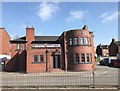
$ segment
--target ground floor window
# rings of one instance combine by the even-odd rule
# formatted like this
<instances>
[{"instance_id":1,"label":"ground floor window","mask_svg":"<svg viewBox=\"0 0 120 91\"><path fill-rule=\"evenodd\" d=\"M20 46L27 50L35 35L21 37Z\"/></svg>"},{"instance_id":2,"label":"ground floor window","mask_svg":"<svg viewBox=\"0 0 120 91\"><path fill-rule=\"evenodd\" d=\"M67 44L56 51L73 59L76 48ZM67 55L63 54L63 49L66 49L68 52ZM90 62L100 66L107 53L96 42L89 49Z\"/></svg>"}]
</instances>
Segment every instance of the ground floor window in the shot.
<instances>
[{"instance_id":1,"label":"ground floor window","mask_svg":"<svg viewBox=\"0 0 120 91\"><path fill-rule=\"evenodd\" d=\"M34 62L38 62L38 55L34 55Z\"/></svg>"},{"instance_id":2,"label":"ground floor window","mask_svg":"<svg viewBox=\"0 0 120 91\"><path fill-rule=\"evenodd\" d=\"M76 53L75 56L75 62L78 63L80 62L79 55L79 53Z\"/></svg>"},{"instance_id":3,"label":"ground floor window","mask_svg":"<svg viewBox=\"0 0 120 91\"><path fill-rule=\"evenodd\" d=\"M40 62L44 62L44 56L42 55L40 55Z\"/></svg>"},{"instance_id":4,"label":"ground floor window","mask_svg":"<svg viewBox=\"0 0 120 91\"><path fill-rule=\"evenodd\" d=\"M90 62L89 53L87 53L86 56L87 62Z\"/></svg>"},{"instance_id":5,"label":"ground floor window","mask_svg":"<svg viewBox=\"0 0 120 91\"><path fill-rule=\"evenodd\" d=\"M82 53L81 56L81 62L85 62L85 54Z\"/></svg>"},{"instance_id":6,"label":"ground floor window","mask_svg":"<svg viewBox=\"0 0 120 91\"><path fill-rule=\"evenodd\" d=\"M77 53L73 54L73 58L71 53L69 57L70 57L70 59L69 63L72 63L72 60L74 60L74 63L90 63L92 60L92 54L90 53Z\"/></svg>"}]
</instances>

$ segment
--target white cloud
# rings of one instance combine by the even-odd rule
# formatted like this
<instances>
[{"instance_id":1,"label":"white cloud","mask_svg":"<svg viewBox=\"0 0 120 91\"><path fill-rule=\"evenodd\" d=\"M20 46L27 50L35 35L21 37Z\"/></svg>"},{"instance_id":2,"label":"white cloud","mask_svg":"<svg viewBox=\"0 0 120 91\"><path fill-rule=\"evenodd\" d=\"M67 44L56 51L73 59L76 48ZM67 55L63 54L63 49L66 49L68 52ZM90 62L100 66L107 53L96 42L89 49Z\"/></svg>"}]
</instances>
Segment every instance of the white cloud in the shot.
<instances>
[{"instance_id":1,"label":"white cloud","mask_svg":"<svg viewBox=\"0 0 120 91\"><path fill-rule=\"evenodd\" d=\"M108 12L104 12L103 14L98 17L100 18L104 18L105 17L110 13Z\"/></svg>"},{"instance_id":2,"label":"white cloud","mask_svg":"<svg viewBox=\"0 0 120 91\"><path fill-rule=\"evenodd\" d=\"M39 9L37 14L40 18L42 21L47 21L51 18L52 18L54 13L56 13L59 9L59 8L56 3L48 3L44 2L40 4Z\"/></svg>"},{"instance_id":3,"label":"white cloud","mask_svg":"<svg viewBox=\"0 0 120 91\"><path fill-rule=\"evenodd\" d=\"M81 19L84 17L85 13L87 13L87 11L70 11L69 16L66 20L67 22L76 20Z\"/></svg>"},{"instance_id":4,"label":"white cloud","mask_svg":"<svg viewBox=\"0 0 120 91\"><path fill-rule=\"evenodd\" d=\"M118 19L118 12L115 12L111 14L107 12L108 13L104 13L99 17L102 18L102 23L108 22L111 21Z\"/></svg>"}]
</instances>

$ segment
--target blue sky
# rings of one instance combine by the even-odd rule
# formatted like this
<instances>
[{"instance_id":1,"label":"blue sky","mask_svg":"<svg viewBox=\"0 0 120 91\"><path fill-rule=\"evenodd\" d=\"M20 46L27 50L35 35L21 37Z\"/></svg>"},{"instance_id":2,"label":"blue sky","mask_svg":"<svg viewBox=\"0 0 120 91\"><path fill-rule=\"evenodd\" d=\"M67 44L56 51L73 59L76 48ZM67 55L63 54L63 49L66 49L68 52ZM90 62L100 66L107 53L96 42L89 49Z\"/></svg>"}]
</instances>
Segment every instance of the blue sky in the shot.
<instances>
[{"instance_id":1,"label":"blue sky","mask_svg":"<svg viewBox=\"0 0 120 91\"><path fill-rule=\"evenodd\" d=\"M62 34L63 31L66 31L70 29L81 29L84 25L85 24L88 26L90 31L93 31L95 36L94 38L94 42L95 46L101 43L102 44L110 44L112 38L118 39L118 3L116 2L100 2L102 3L94 2L61 2L53 3L55 2L50 3L46 2L25 2L18 2L14 3L14 2L9 3L11 2L5 3L6 2L2 3L2 27L5 27L7 31L12 38L14 38L17 36L22 37L20 36L25 36L25 30L26 26L34 26L35 28L35 35L43 35L50 36L48 35L55 36L54 35L58 36ZM85 22L84 24L83 20L85 20Z\"/></svg>"}]
</instances>

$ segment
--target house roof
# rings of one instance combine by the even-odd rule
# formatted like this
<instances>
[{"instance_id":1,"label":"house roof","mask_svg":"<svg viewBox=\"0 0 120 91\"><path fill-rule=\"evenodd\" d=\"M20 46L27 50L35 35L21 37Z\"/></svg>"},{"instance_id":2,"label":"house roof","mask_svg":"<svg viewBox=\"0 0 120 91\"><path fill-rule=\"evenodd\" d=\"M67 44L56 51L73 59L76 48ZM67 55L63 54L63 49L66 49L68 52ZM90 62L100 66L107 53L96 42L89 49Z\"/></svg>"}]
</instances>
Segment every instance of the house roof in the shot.
<instances>
[{"instance_id":1,"label":"house roof","mask_svg":"<svg viewBox=\"0 0 120 91\"><path fill-rule=\"evenodd\" d=\"M101 45L99 46L103 49L108 49L108 45Z\"/></svg>"},{"instance_id":2,"label":"house roof","mask_svg":"<svg viewBox=\"0 0 120 91\"><path fill-rule=\"evenodd\" d=\"M120 46L120 41L114 41L115 44L119 46Z\"/></svg>"},{"instance_id":3,"label":"house roof","mask_svg":"<svg viewBox=\"0 0 120 91\"><path fill-rule=\"evenodd\" d=\"M26 43L27 41L26 42L26 37L22 37L12 40L9 41L12 43L21 42L24 43L22 42Z\"/></svg>"},{"instance_id":4,"label":"house roof","mask_svg":"<svg viewBox=\"0 0 120 91\"><path fill-rule=\"evenodd\" d=\"M54 43L58 40L59 36L35 36L35 40L31 43L39 43L37 42L42 43ZM24 37L21 37L17 39L12 40L9 42L27 42L26 39L25 35Z\"/></svg>"},{"instance_id":5,"label":"house roof","mask_svg":"<svg viewBox=\"0 0 120 91\"><path fill-rule=\"evenodd\" d=\"M59 37L60 36L35 36L35 41L57 41Z\"/></svg>"}]
</instances>

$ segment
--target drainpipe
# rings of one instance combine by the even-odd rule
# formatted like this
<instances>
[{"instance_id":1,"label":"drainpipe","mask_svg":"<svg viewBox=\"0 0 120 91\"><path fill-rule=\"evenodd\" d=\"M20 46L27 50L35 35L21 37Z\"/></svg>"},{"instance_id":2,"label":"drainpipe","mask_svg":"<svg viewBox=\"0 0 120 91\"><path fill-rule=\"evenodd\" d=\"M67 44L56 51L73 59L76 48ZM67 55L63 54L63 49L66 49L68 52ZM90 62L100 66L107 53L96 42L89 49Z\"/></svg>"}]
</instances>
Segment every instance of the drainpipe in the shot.
<instances>
[{"instance_id":1,"label":"drainpipe","mask_svg":"<svg viewBox=\"0 0 120 91\"><path fill-rule=\"evenodd\" d=\"M67 56L66 52L67 48L66 49L67 45L66 36L66 32L64 32L64 53L65 57L64 55L65 60L64 58L65 62L65 72L67 72Z\"/></svg>"},{"instance_id":2,"label":"drainpipe","mask_svg":"<svg viewBox=\"0 0 120 91\"><path fill-rule=\"evenodd\" d=\"M46 50L45 52L46 54L46 72L48 72L48 52L50 51Z\"/></svg>"}]
</instances>

